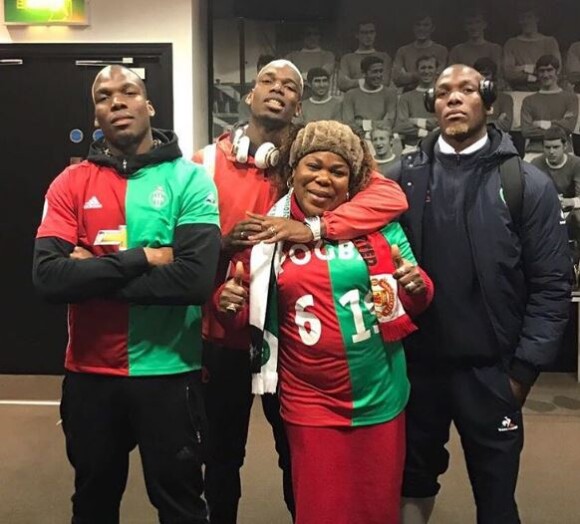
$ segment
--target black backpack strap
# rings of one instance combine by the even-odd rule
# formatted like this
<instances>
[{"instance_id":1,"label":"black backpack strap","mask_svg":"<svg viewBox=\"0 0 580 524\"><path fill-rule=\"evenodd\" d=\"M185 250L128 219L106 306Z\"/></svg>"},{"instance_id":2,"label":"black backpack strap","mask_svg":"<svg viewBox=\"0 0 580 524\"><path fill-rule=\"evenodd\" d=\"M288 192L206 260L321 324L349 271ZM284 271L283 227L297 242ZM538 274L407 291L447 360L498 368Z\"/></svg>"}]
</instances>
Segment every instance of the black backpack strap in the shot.
<instances>
[{"instance_id":1,"label":"black backpack strap","mask_svg":"<svg viewBox=\"0 0 580 524\"><path fill-rule=\"evenodd\" d=\"M501 184L505 201L516 229L519 230L521 225L523 203L524 187L524 174L522 169L520 157L514 155L503 162L499 165Z\"/></svg>"}]
</instances>

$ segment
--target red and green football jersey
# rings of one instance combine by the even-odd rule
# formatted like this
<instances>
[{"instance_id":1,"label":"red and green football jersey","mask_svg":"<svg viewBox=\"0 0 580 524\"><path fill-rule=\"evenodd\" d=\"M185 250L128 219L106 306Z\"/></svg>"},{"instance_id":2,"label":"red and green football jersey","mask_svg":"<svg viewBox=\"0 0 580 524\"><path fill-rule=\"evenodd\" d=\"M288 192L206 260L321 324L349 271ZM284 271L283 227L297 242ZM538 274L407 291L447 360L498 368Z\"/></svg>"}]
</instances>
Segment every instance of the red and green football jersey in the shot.
<instances>
[{"instance_id":1,"label":"red and green football jersey","mask_svg":"<svg viewBox=\"0 0 580 524\"><path fill-rule=\"evenodd\" d=\"M409 395L409 383L407 378L404 351L401 343L385 343L381 337L373 306L367 265L351 242L318 244L287 244L278 280L279 328L280 358L279 362L281 411L284 420L294 424L316 426L360 426L380 423L393 419L404 409ZM402 228L398 223L392 223L381 230L390 244L399 246L403 258L415 263L414 257Z\"/></svg>"},{"instance_id":2,"label":"red and green football jersey","mask_svg":"<svg viewBox=\"0 0 580 524\"><path fill-rule=\"evenodd\" d=\"M171 161L145 166L128 178L121 177L114 169L86 161L68 168L54 180L47 193L44 215L36 237L56 237L88 249L96 256L138 247L158 247L172 244L175 227L188 224L210 224L219 226L216 187L203 168L181 158ZM157 306L133 305L117 300L94 299L69 305L68 313L69 335L65 366L70 371L129 376L173 374L199 369L201 365L201 308L197 306Z\"/></svg>"}]
</instances>

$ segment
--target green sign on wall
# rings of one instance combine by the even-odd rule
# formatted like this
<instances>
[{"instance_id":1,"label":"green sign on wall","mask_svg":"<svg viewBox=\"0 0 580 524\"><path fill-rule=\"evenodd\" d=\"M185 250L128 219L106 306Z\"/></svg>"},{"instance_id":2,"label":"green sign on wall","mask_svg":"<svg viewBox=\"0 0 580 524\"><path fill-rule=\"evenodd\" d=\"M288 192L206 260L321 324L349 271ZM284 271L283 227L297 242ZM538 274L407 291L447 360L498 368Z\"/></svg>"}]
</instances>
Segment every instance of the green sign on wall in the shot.
<instances>
[{"instance_id":1,"label":"green sign on wall","mask_svg":"<svg viewBox=\"0 0 580 524\"><path fill-rule=\"evenodd\" d=\"M46 25L87 25L87 15L86 0L4 0L5 22L8 25L31 25L35 24Z\"/></svg>"}]
</instances>

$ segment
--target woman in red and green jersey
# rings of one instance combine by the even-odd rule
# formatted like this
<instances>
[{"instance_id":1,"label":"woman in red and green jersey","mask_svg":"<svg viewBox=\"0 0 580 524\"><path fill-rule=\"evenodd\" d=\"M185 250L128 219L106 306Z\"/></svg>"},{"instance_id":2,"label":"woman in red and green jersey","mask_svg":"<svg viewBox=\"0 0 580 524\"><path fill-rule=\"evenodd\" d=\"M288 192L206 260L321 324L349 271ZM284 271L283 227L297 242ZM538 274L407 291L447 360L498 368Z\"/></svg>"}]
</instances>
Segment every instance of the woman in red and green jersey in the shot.
<instances>
[{"instance_id":1,"label":"woman in red and green jersey","mask_svg":"<svg viewBox=\"0 0 580 524\"><path fill-rule=\"evenodd\" d=\"M261 357L262 369L256 380L257 388L267 392L275 387L276 369L272 370L271 361L279 351L278 371L281 413L286 425L290 445L297 524L342 523L386 524L398 522L404 454L404 410L409 392L402 338L416 329L407 314L419 314L432 299L433 287L428 277L414 265L415 260L401 226L393 222L378 232L349 242L297 244L287 243L274 250L261 243L252 252L250 292L244 285L244 268L238 263L235 276L214 296L214 304L226 322L249 322L263 333ZM292 146L290 160L293 169L290 181L293 191L278 203L269 217L263 219L264 230L276 231L287 216L300 220L318 216L344 202L366 184L372 162L364 144L348 127L336 122L319 121L307 125L297 136Z\"/></svg>"}]
</instances>

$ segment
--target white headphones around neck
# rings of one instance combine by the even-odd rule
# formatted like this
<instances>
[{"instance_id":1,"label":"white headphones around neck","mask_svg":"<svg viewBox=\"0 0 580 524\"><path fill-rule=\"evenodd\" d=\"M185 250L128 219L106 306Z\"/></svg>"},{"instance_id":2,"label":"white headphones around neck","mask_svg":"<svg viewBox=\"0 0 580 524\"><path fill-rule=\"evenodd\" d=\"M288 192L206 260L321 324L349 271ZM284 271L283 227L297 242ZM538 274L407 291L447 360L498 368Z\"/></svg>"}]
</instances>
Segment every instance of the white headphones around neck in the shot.
<instances>
[{"instance_id":1,"label":"white headphones around neck","mask_svg":"<svg viewBox=\"0 0 580 524\"><path fill-rule=\"evenodd\" d=\"M278 163L280 155L278 148L272 142L265 142L259 146L254 155L254 161L257 168L264 169L275 167ZM247 126L236 128L232 140L232 153L236 156L236 161L243 164L247 163L249 154L250 144L250 139L245 134L245 130Z\"/></svg>"}]
</instances>

